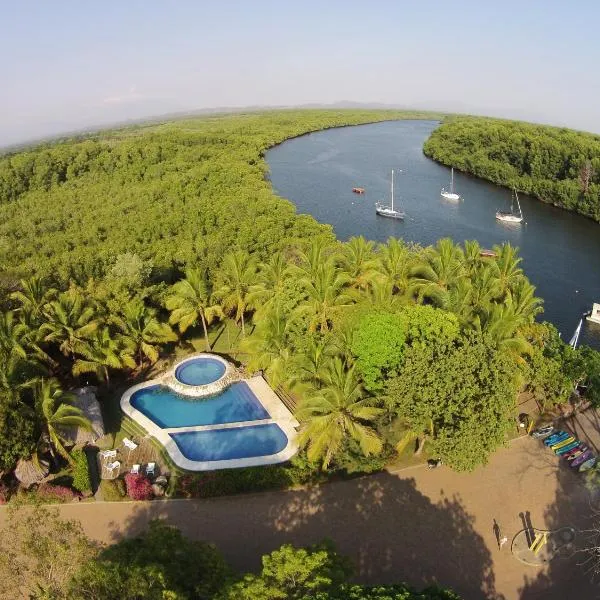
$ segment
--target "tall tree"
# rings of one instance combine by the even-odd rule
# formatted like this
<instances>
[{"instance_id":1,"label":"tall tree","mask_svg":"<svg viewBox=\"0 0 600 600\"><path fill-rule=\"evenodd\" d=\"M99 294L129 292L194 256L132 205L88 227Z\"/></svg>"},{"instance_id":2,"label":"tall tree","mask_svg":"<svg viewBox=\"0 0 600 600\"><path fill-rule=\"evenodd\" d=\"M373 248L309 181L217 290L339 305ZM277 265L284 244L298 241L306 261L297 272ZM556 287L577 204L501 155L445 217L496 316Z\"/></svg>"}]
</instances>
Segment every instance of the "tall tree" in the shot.
<instances>
[{"instance_id":1,"label":"tall tree","mask_svg":"<svg viewBox=\"0 0 600 600\"><path fill-rule=\"evenodd\" d=\"M414 432L432 435L432 451L456 470L470 470L486 461L489 454L505 441L505 436L512 425L518 382L518 374L515 362L509 354L499 349L493 340L473 333L459 338L448 344L430 343L413 345L405 351L402 369L398 376L388 381L386 388L386 405L396 407L398 418Z\"/></svg>"},{"instance_id":2,"label":"tall tree","mask_svg":"<svg viewBox=\"0 0 600 600\"><path fill-rule=\"evenodd\" d=\"M42 429L42 438L49 442L51 452L55 451L68 461L73 462L64 445L65 439L62 432L63 428L80 427L91 430L91 423L79 408L71 405L76 396L69 392L64 392L56 379L45 379L33 384L36 410Z\"/></svg>"},{"instance_id":3,"label":"tall tree","mask_svg":"<svg viewBox=\"0 0 600 600\"><path fill-rule=\"evenodd\" d=\"M221 267L222 285L215 293L216 297L220 298L225 311L233 313L236 321L241 322L242 335L245 335L245 324L244 315L247 310L253 306L260 293L256 286L257 282L257 271L256 260L245 251L235 251L226 256Z\"/></svg>"},{"instance_id":4,"label":"tall tree","mask_svg":"<svg viewBox=\"0 0 600 600\"><path fill-rule=\"evenodd\" d=\"M43 310L44 322L39 329L44 335L44 341L57 343L61 352L66 356L72 355L81 344L95 332L99 325L94 307L87 303L79 292L71 290L59 295L58 299L47 304Z\"/></svg>"},{"instance_id":5,"label":"tall tree","mask_svg":"<svg viewBox=\"0 0 600 600\"><path fill-rule=\"evenodd\" d=\"M209 284L201 270L187 269L185 279L174 284L165 302L167 309L171 311L170 324L178 326L180 332L184 333L189 327L202 323L205 340L206 350L211 350L208 334L208 327L215 318L222 316L222 308L213 300Z\"/></svg>"},{"instance_id":6,"label":"tall tree","mask_svg":"<svg viewBox=\"0 0 600 600\"><path fill-rule=\"evenodd\" d=\"M420 262L413 268L412 273L415 278L415 285L421 298L427 297L434 301L438 306L443 307L447 306L449 299L449 292L458 282L462 278L466 276L464 268L464 254L460 247L454 244L450 238L445 238L438 241L435 246L424 250Z\"/></svg>"},{"instance_id":7,"label":"tall tree","mask_svg":"<svg viewBox=\"0 0 600 600\"><path fill-rule=\"evenodd\" d=\"M44 279L38 276L34 276L28 279L22 279L20 282L20 289L11 293L10 297L19 303L19 311L27 315L27 320L39 327L43 316L42 312L44 308L57 294L57 290L49 286Z\"/></svg>"},{"instance_id":8,"label":"tall tree","mask_svg":"<svg viewBox=\"0 0 600 600\"><path fill-rule=\"evenodd\" d=\"M322 388L306 396L298 410L298 417L302 422L302 428L299 438L300 446L306 446L309 460L319 461L325 469L341 450L348 439L356 441L364 455L378 454L382 448L382 442L370 424L382 413L382 409L373 405L374 399L365 397L354 367L347 369L339 358L335 358L330 367Z\"/></svg>"},{"instance_id":9,"label":"tall tree","mask_svg":"<svg viewBox=\"0 0 600 600\"><path fill-rule=\"evenodd\" d=\"M518 249L510 245L510 243L505 243L499 246L497 245L493 248L496 254L494 260L490 263L494 274L498 280L499 290L501 294L505 294L523 278L523 272L519 265L522 260L518 255Z\"/></svg>"},{"instance_id":10,"label":"tall tree","mask_svg":"<svg viewBox=\"0 0 600 600\"><path fill-rule=\"evenodd\" d=\"M99 380L103 380L110 384L109 369L120 370L124 368L135 369L136 363L133 357L135 347L130 339L120 334L113 335L108 327L103 327L95 332L93 336L78 344L76 348L76 354L81 355L73 362L72 371L74 375L80 375L84 373L94 373Z\"/></svg>"},{"instance_id":11,"label":"tall tree","mask_svg":"<svg viewBox=\"0 0 600 600\"><path fill-rule=\"evenodd\" d=\"M158 360L160 344L177 341L177 336L168 324L158 320L156 310L145 305L143 300L136 298L126 304L122 309L119 315L114 316L112 320L132 347L134 353L137 357L137 362L140 367L144 365L144 358L148 359L149 363L153 364Z\"/></svg>"},{"instance_id":12,"label":"tall tree","mask_svg":"<svg viewBox=\"0 0 600 600\"><path fill-rule=\"evenodd\" d=\"M340 260L342 269L349 276L349 283L351 287L361 290L365 290L376 279L378 262L374 250L375 247L374 242L366 240L362 235L357 237L352 237L343 245Z\"/></svg>"},{"instance_id":13,"label":"tall tree","mask_svg":"<svg viewBox=\"0 0 600 600\"><path fill-rule=\"evenodd\" d=\"M410 296L412 289L412 271L414 264L414 253L411 252L404 242L396 238L390 237L386 243L381 246L379 251L380 263L380 269L385 281L392 286L392 293L402 296Z\"/></svg>"},{"instance_id":14,"label":"tall tree","mask_svg":"<svg viewBox=\"0 0 600 600\"><path fill-rule=\"evenodd\" d=\"M355 298L347 292L345 288L349 280L348 275L337 269L332 262L328 261L319 267L313 277L303 276L300 281L307 295L307 299L301 303L298 309L298 313L309 317L309 329L314 332L317 326L322 333L329 331L330 320L334 313L342 307L350 306Z\"/></svg>"},{"instance_id":15,"label":"tall tree","mask_svg":"<svg viewBox=\"0 0 600 600\"><path fill-rule=\"evenodd\" d=\"M241 351L249 354L248 365L250 370L263 369L273 387L277 386L289 379L290 375L289 367L292 356L290 348L289 331L293 324L292 320L284 312L280 304L274 304L258 323L252 335L244 339L239 347Z\"/></svg>"}]
</instances>

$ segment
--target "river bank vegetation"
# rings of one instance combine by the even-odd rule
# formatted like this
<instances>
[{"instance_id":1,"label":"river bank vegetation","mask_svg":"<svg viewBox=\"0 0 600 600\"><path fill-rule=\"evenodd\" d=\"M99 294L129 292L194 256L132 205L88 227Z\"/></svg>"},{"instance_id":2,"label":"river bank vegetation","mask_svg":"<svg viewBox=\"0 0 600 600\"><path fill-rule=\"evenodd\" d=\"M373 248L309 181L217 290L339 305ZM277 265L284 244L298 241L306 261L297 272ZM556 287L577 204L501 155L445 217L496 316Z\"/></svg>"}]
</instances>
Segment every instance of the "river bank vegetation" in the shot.
<instances>
[{"instance_id":1,"label":"river bank vegetation","mask_svg":"<svg viewBox=\"0 0 600 600\"><path fill-rule=\"evenodd\" d=\"M500 185L516 189L546 202L583 215L600 223L600 136L567 129L513 121L471 117L451 117L432 133L423 146L425 155L441 163Z\"/></svg>"},{"instance_id":2,"label":"river bank vegetation","mask_svg":"<svg viewBox=\"0 0 600 600\"><path fill-rule=\"evenodd\" d=\"M160 357L197 348L197 338L210 350L210 332L226 319L236 323L240 332L224 351L251 371L263 370L270 384L296 399L302 450L294 465L304 473L374 471L412 447L420 455L436 456L455 469L474 470L514 432L517 393L528 390L546 407L566 402L576 382L587 382L589 398L600 401L600 366L597 353L564 345L553 326L535 321L543 306L521 268L517 250L508 244L494 248L495 256L483 256L476 241L457 245L447 238L426 249L392 238L382 245L357 237L343 243L310 217L296 215L291 204L272 195L261 156L269 145L311 129L398 116L387 113L304 112L204 119L122 131L4 158L3 247L0 328L0 471L8 477L20 457L47 460L53 472L76 468L77 461L64 437L64 427L89 425L66 391L89 380L100 386L106 412L117 402L116 384L137 382Z\"/></svg>"}]
</instances>

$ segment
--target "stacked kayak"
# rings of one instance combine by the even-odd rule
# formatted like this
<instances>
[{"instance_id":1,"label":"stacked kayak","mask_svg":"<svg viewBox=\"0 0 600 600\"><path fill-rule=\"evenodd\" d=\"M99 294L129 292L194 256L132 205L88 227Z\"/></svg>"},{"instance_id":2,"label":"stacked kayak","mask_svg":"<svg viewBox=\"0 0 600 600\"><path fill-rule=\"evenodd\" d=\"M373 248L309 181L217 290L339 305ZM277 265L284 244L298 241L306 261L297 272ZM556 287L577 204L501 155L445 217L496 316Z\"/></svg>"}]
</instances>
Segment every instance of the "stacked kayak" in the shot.
<instances>
[{"instance_id":1,"label":"stacked kayak","mask_svg":"<svg viewBox=\"0 0 600 600\"><path fill-rule=\"evenodd\" d=\"M572 433L560 430L556 430L551 426L546 426L532 432L533 436L543 440L544 445L549 448L557 455L565 459L569 467L577 472L584 472L590 469L596 464L597 458L593 452L587 445L576 438Z\"/></svg>"}]
</instances>

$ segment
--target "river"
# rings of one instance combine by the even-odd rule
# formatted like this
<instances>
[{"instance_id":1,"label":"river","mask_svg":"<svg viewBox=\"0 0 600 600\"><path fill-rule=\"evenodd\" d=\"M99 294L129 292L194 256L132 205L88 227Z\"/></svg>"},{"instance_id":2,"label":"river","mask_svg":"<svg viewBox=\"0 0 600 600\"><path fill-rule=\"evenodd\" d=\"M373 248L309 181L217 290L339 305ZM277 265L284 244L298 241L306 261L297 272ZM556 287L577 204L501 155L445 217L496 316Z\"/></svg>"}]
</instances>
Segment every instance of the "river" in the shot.
<instances>
[{"instance_id":1,"label":"river","mask_svg":"<svg viewBox=\"0 0 600 600\"><path fill-rule=\"evenodd\" d=\"M523 260L522 267L544 301L544 319L555 324L566 340L570 339L582 313L591 309L592 302L600 302L600 225L581 216L558 209L526 196L519 196L526 224L510 226L496 221L495 210L510 208L510 191L455 171L455 188L463 197L459 203L444 201L440 196L440 187L449 185L450 170L425 157L422 152L423 143L438 125L436 121L406 120L326 130L290 140L270 150L267 155L272 185L277 194L294 202L299 213L308 213L319 221L332 225L338 238L343 240L362 234L368 239L383 241L392 236L427 245L443 237L450 237L457 242L475 238L485 249L506 241L519 247ZM389 197L391 169L395 169L395 200L407 214L404 222L375 216L374 202ZM600 348L600 325L586 322L579 341ZM365 187L366 193L360 196L351 192L354 186Z\"/></svg>"}]
</instances>

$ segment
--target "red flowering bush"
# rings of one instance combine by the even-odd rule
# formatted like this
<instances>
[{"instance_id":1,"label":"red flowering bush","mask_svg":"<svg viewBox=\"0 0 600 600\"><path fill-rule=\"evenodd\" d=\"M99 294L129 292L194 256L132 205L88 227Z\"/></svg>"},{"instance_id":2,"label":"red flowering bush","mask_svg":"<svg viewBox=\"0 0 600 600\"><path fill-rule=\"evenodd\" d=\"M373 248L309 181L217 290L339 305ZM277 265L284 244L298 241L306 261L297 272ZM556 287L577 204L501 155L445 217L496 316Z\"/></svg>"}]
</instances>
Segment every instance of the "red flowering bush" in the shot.
<instances>
[{"instance_id":1,"label":"red flowering bush","mask_svg":"<svg viewBox=\"0 0 600 600\"><path fill-rule=\"evenodd\" d=\"M128 496L134 500L149 500L153 498L152 484L146 476L139 474L127 473L124 477Z\"/></svg>"},{"instance_id":2,"label":"red flowering bush","mask_svg":"<svg viewBox=\"0 0 600 600\"><path fill-rule=\"evenodd\" d=\"M79 494L68 487L57 485L53 485L46 483L38 485L37 492L37 496L47 502L69 502L81 496Z\"/></svg>"}]
</instances>

